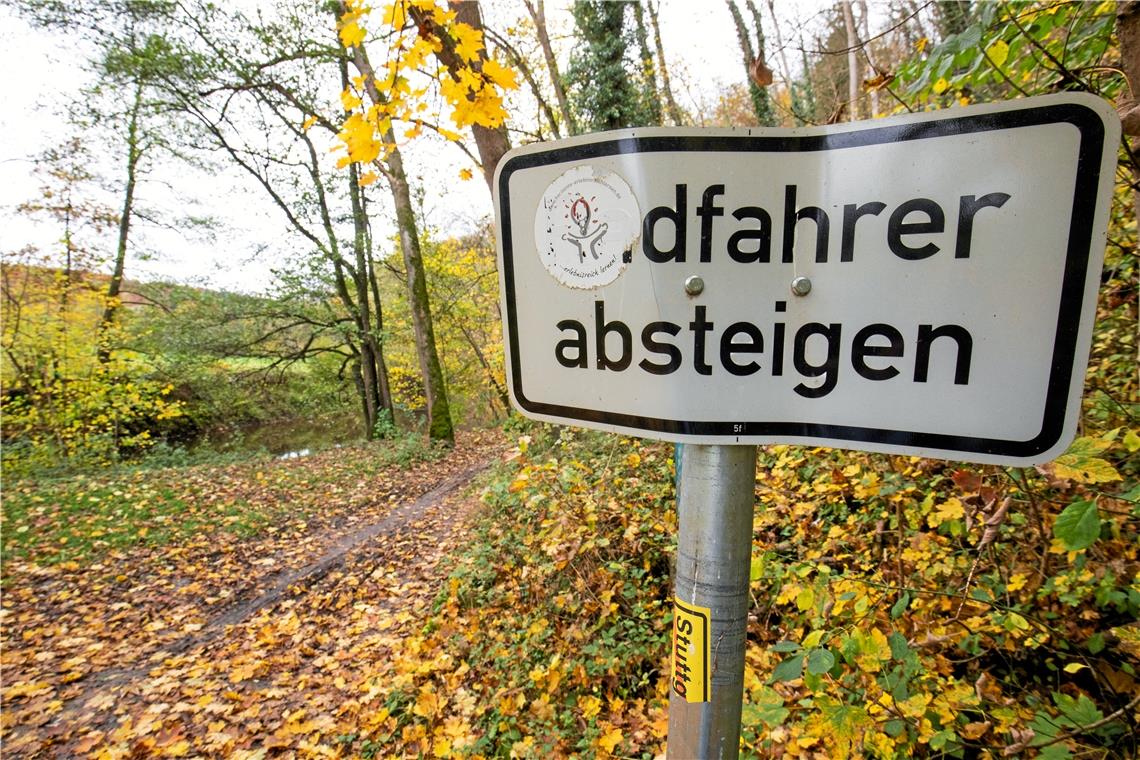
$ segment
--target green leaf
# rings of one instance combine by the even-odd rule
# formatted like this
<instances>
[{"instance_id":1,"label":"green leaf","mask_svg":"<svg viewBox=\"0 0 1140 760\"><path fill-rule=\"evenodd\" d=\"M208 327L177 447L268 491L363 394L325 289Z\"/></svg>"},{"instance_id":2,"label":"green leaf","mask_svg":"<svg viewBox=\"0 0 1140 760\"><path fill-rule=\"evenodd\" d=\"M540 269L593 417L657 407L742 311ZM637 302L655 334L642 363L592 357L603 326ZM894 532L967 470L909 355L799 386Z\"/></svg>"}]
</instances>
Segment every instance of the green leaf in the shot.
<instances>
[{"instance_id":1,"label":"green leaf","mask_svg":"<svg viewBox=\"0 0 1140 760\"><path fill-rule=\"evenodd\" d=\"M909 605L910 601L910 597L909 592L904 592L892 607L890 611L890 615L891 619L897 619L905 612Z\"/></svg>"},{"instance_id":2,"label":"green leaf","mask_svg":"<svg viewBox=\"0 0 1140 760\"><path fill-rule=\"evenodd\" d=\"M809 651L807 658L807 671L815 675L822 675L830 670L835 665L836 659L834 655L826 648L816 648Z\"/></svg>"},{"instance_id":3,"label":"green leaf","mask_svg":"<svg viewBox=\"0 0 1140 760\"><path fill-rule=\"evenodd\" d=\"M783 697L769 686L764 686L752 692L743 708L742 723L746 726L754 726L762 722L770 727L774 727L782 724L791 713L784 705Z\"/></svg>"},{"instance_id":4,"label":"green leaf","mask_svg":"<svg viewBox=\"0 0 1140 760\"><path fill-rule=\"evenodd\" d=\"M929 743L931 749L937 750L941 750L949 743L956 743L958 737L954 731L946 729L936 733L930 738Z\"/></svg>"},{"instance_id":5,"label":"green leaf","mask_svg":"<svg viewBox=\"0 0 1140 760\"><path fill-rule=\"evenodd\" d=\"M751 557L750 570L750 581L757 581L763 576L764 566L764 557Z\"/></svg>"},{"instance_id":6,"label":"green leaf","mask_svg":"<svg viewBox=\"0 0 1140 760\"><path fill-rule=\"evenodd\" d=\"M769 683L795 680L802 676L804 659L804 655L801 653L787 659L778 664L774 669L771 677Z\"/></svg>"},{"instance_id":7,"label":"green leaf","mask_svg":"<svg viewBox=\"0 0 1140 760\"><path fill-rule=\"evenodd\" d=\"M1075 728L1082 728L1103 719L1103 714L1089 698L1082 693L1076 698L1057 692L1053 692L1053 700L1062 713L1063 717L1059 722Z\"/></svg>"},{"instance_id":8,"label":"green leaf","mask_svg":"<svg viewBox=\"0 0 1140 760\"><path fill-rule=\"evenodd\" d=\"M1040 760L1065 760L1072 757L1072 753L1064 743L1058 743L1042 748L1037 757Z\"/></svg>"},{"instance_id":9,"label":"green leaf","mask_svg":"<svg viewBox=\"0 0 1140 760\"><path fill-rule=\"evenodd\" d=\"M1089 637L1086 643L1086 648L1091 654L1096 655L1105 649L1105 639L1102 633L1098 632Z\"/></svg>"},{"instance_id":10,"label":"green leaf","mask_svg":"<svg viewBox=\"0 0 1140 760\"><path fill-rule=\"evenodd\" d=\"M1061 541L1065 548L1070 551L1077 551L1085 549L1094 543L1099 538L1101 523L1096 505L1093 501L1081 501L1069 505L1058 516L1053 527L1054 536Z\"/></svg>"},{"instance_id":11,"label":"green leaf","mask_svg":"<svg viewBox=\"0 0 1140 760\"><path fill-rule=\"evenodd\" d=\"M891 652L893 658L900 661L904 660L910 651L906 637L897 632L893 632L888 638L888 642Z\"/></svg>"},{"instance_id":12,"label":"green leaf","mask_svg":"<svg viewBox=\"0 0 1140 760\"><path fill-rule=\"evenodd\" d=\"M802 646L798 643L793 641L781 641L769 648L769 651L780 653L798 652Z\"/></svg>"}]
</instances>

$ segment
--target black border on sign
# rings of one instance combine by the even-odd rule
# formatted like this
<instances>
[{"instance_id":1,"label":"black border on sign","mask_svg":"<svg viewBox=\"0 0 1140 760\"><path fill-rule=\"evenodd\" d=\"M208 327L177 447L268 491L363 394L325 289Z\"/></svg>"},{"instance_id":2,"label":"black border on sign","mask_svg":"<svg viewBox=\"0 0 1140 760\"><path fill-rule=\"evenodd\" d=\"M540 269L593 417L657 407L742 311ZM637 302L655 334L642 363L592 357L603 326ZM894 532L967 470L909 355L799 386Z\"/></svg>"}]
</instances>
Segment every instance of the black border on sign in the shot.
<instances>
[{"instance_id":1,"label":"black border on sign","mask_svg":"<svg viewBox=\"0 0 1140 760\"><path fill-rule=\"evenodd\" d=\"M1066 103L811 136L653 136L625 137L519 155L504 162L498 181L504 283L514 396L523 410L548 416L618 426L653 433L725 437L726 441L746 437L789 437L818 439L819 443L868 443L1025 458L1045 452L1058 442L1063 432L1079 329L1082 320L1083 294L1089 261L1105 137L1104 123L1094 109L1078 104ZM838 425L793 422L681 420L654 418L532 401L524 394L519 353L510 199L510 178L515 172L534 167L622 154L674 152L816 152L1012 129L1062 123L1074 125L1080 133L1077 172L1052 361L1040 433L1028 440L1010 440Z\"/></svg>"}]
</instances>

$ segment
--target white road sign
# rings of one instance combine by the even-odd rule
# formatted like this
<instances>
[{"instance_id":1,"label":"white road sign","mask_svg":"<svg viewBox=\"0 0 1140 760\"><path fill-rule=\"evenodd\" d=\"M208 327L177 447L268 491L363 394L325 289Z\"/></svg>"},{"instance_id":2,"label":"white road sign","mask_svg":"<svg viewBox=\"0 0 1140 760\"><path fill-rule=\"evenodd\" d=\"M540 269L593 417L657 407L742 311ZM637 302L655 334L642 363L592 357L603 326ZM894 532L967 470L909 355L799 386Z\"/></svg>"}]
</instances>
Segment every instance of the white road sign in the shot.
<instances>
[{"instance_id":1,"label":"white road sign","mask_svg":"<svg viewBox=\"0 0 1140 760\"><path fill-rule=\"evenodd\" d=\"M515 406L528 417L675 441L701 443L803 443L1011 464L1044 462L1063 452L1074 435L1092 328L1119 137L1119 121L1108 103L1075 93L845 125L791 130L631 129L517 148L499 164L495 186L508 383Z\"/></svg>"}]
</instances>

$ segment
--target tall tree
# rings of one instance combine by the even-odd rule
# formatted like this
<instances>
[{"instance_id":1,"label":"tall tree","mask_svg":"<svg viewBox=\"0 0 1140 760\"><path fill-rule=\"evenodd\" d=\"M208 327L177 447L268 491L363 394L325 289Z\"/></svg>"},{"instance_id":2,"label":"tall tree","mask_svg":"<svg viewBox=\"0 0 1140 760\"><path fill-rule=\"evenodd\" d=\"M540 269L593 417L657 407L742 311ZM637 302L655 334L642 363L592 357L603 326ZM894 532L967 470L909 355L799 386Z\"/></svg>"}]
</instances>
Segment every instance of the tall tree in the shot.
<instances>
[{"instance_id":1,"label":"tall tree","mask_svg":"<svg viewBox=\"0 0 1140 760\"><path fill-rule=\"evenodd\" d=\"M586 130L595 131L660 124L660 105L654 102L656 91L644 79L644 69L628 56L630 51L638 48L635 36L627 22L627 11L633 9L630 2L606 2L602 0L576 0L572 7L577 39L567 76L571 84L571 99L580 120Z\"/></svg>"},{"instance_id":2,"label":"tall tree","mask_svg":"<svg viewBox=\"0 0 1140 760\"><path fill-rule=\"evenodd\" d=\"M647 5L653 36L658 68L661 74L661 94L664 99L667 112L673 124L678 126L684 124L686 120L675 99L672 89L672 85L666 60L660 30L658 14L659 8L659 2L655 3L651 0L647 0Z\"/></svg>"},{"instance_id":3,"label":"tall tree","mask_svg":"<svg viewBox=\"0 0 1140 760\"><path fill-rule=\"evenodd\" d=\"M169 95L187 117L198 125L208 147L219 151L253 181L282 214L290 228L309 248L334 303L315 311L307 305L295 308L285 299L267 327L267 337L289 330L308 330L307 339L290 345L271 365L303 361L328 353L341 356L360 397L363 434L368 438L384 431L395 418L383 352L382 306L372 262L372 237L368 221L368 199L356 166L345 172L336 171L315 139L314 127L334 137L339 131L345 104L331 102L327 95L340 89L348 78L347 53L330 37L330 27L311 18L306 7L281 6L276 20L254 19L204 3L179 16L195 44L206 51L211 82L196 92L169 87ZM326 295L304 284L297 290L301 301L322 300ZM257 346L270 345L262 338L256 339Z\"/></svg>"},{"instance_id":4,"label":"tall tree","mask_svg":"<svg viewBox=\"0 0 1140 760\"><path fill-rule=\"evenodd\" d=\"M851 0L841 0L840 4L842 10L847 43L846 50L848 73L847 79L848 89L847 111L849 120L853 122L859 119L858 99L860 79L858 61L858 52L860 45L858 32L855 24Z\"/></svg>"},{"instance_id":5,"label":"tall tree","mask_svg":"<svg viewBox=\"0 0 1140 760\"><path fill-rule=\"evenodd\" d=\"M757 45L753 46L750 32L739 8L733 0L725 0L735 25L742 54L745 73L753 106L758 122L762 126L776 126L776 121L766 88L772 81L771 73L767 66L765 58L765 40L759 11L751 0L746 0L753 19Z\"/></svg>"},{"instance_id":6,"label":"tall tree","mask_svg":"<svg viewBox=\"0 0 1140 760\"><path fill-rule=\"evenodd\" d=\"M648 88L646 100L648 110L647 117L650 124L662 124L662 117L661 94L657 84L654 60L654 56L650 49L648 41L648 31L644 17L644 10L640 0L633 4L634 16L634 25L633 30L638 46L641 82Z\"/></svg>"},{"instance_id":7,"label":"tall tree","mask_svg":"<svg viewBox=\"0 0 1140 760\"><path fill-rule=\"evenodd\" d=\"M155 150L165 145L170 126L163 118L164 106L155 89L160 78L178 78L183 86L189 86L190 71L180 70L166 38L171 3L160 0L78 0L74 2L49 1L20 6L36 25L77 33L95 48L93 71L95 84L81 98L83 107L70 112L83 126L100 126L92 134L111 140L110 153L118 157L122 168L118 233L106 289L102 317L97 328L97 352L100 363L108 363L113 348L107 340L120 309L120 295L127 261L131 248L131 232L137 213L139 183Z\"/></svg>"},{"instance_id":8,"label":"tall tree","mask_svg":"<svg viewBox=\"0 0 1140 760\"><path fill-rule=\"evenodd\" d=\"M560 72L550 39L546 23L544 0L524 0L525 5L535 25L536 35L542 50L551 83L554 90L563 123L571 135L578 134L580 129L570 105L564 80Z\"/></svg>"}]
</instances>

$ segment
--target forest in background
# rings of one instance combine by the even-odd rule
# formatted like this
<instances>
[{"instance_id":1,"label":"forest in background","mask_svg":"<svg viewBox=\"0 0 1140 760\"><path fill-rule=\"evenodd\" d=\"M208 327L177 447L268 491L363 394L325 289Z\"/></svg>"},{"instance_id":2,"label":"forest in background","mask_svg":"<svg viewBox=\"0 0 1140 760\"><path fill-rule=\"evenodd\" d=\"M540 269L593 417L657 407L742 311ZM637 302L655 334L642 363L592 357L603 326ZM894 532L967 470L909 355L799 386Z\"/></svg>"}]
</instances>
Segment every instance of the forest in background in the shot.
<instances>
[{"instance_id":1,"label":"forest in background","mask_svg":"<svg viewBox=\"0 0 1140 760\"><path fill-rule=\"evenodd\" d=\"M72 116L83 139L44 152L43 191L18 210L60 230L57 249L3 252L3 444L6 525L24 525L36 499L85 487L46 476L108 472L131 460L173 462L171 451L219 431L286 417L351 419L363 439L421 435L447 445L458 425L481 426L507 417L492 229L451 235L423 223L422 200L433 191L409 181L402 157L452 141L469 155L455 181L486 181L509 145L632 125L803 126L1065 91L1092 92L1117 106L1125 127L1079 436L1066 456L1039 468L982 467L817 449L770 447L760 457L745 717L745 749L767 756L1129 757L1137 752L1140 482L1137 368L1137 157L1140 14L1135 3L838 2L805 40L776 22L785 3L726 0L737 34L706 43L739 47L740 67L708 102L682 106L683 74L661 42L655 2L573 2L570 36L551 35L542 2L523 0L513 24L485 27L477 3L416 0L377 7L278 2L271 17L195 2L35 3L20 9L44 30L85 40L95 84ZM373 678L390 684L338 746L346 754L543 755L654 756L662 740L667 641L662 621L673 536L671 453L667 447L510 420L518 449L483 492L489 516L433 604L434 615ZM159 161L231 162L276 206L298 244L269 293L253 296L131 280L133 233L148 221L139 183ZM83 559L55 544L41 554L21 536L5 535L6 550L49 564ZM115 157L120 173L96 178L92 151ZM115 205L95 201L99 182L115 187ZM391 234L372 235L380 218L391 220Z\"/></svg>"}]
</instances>

